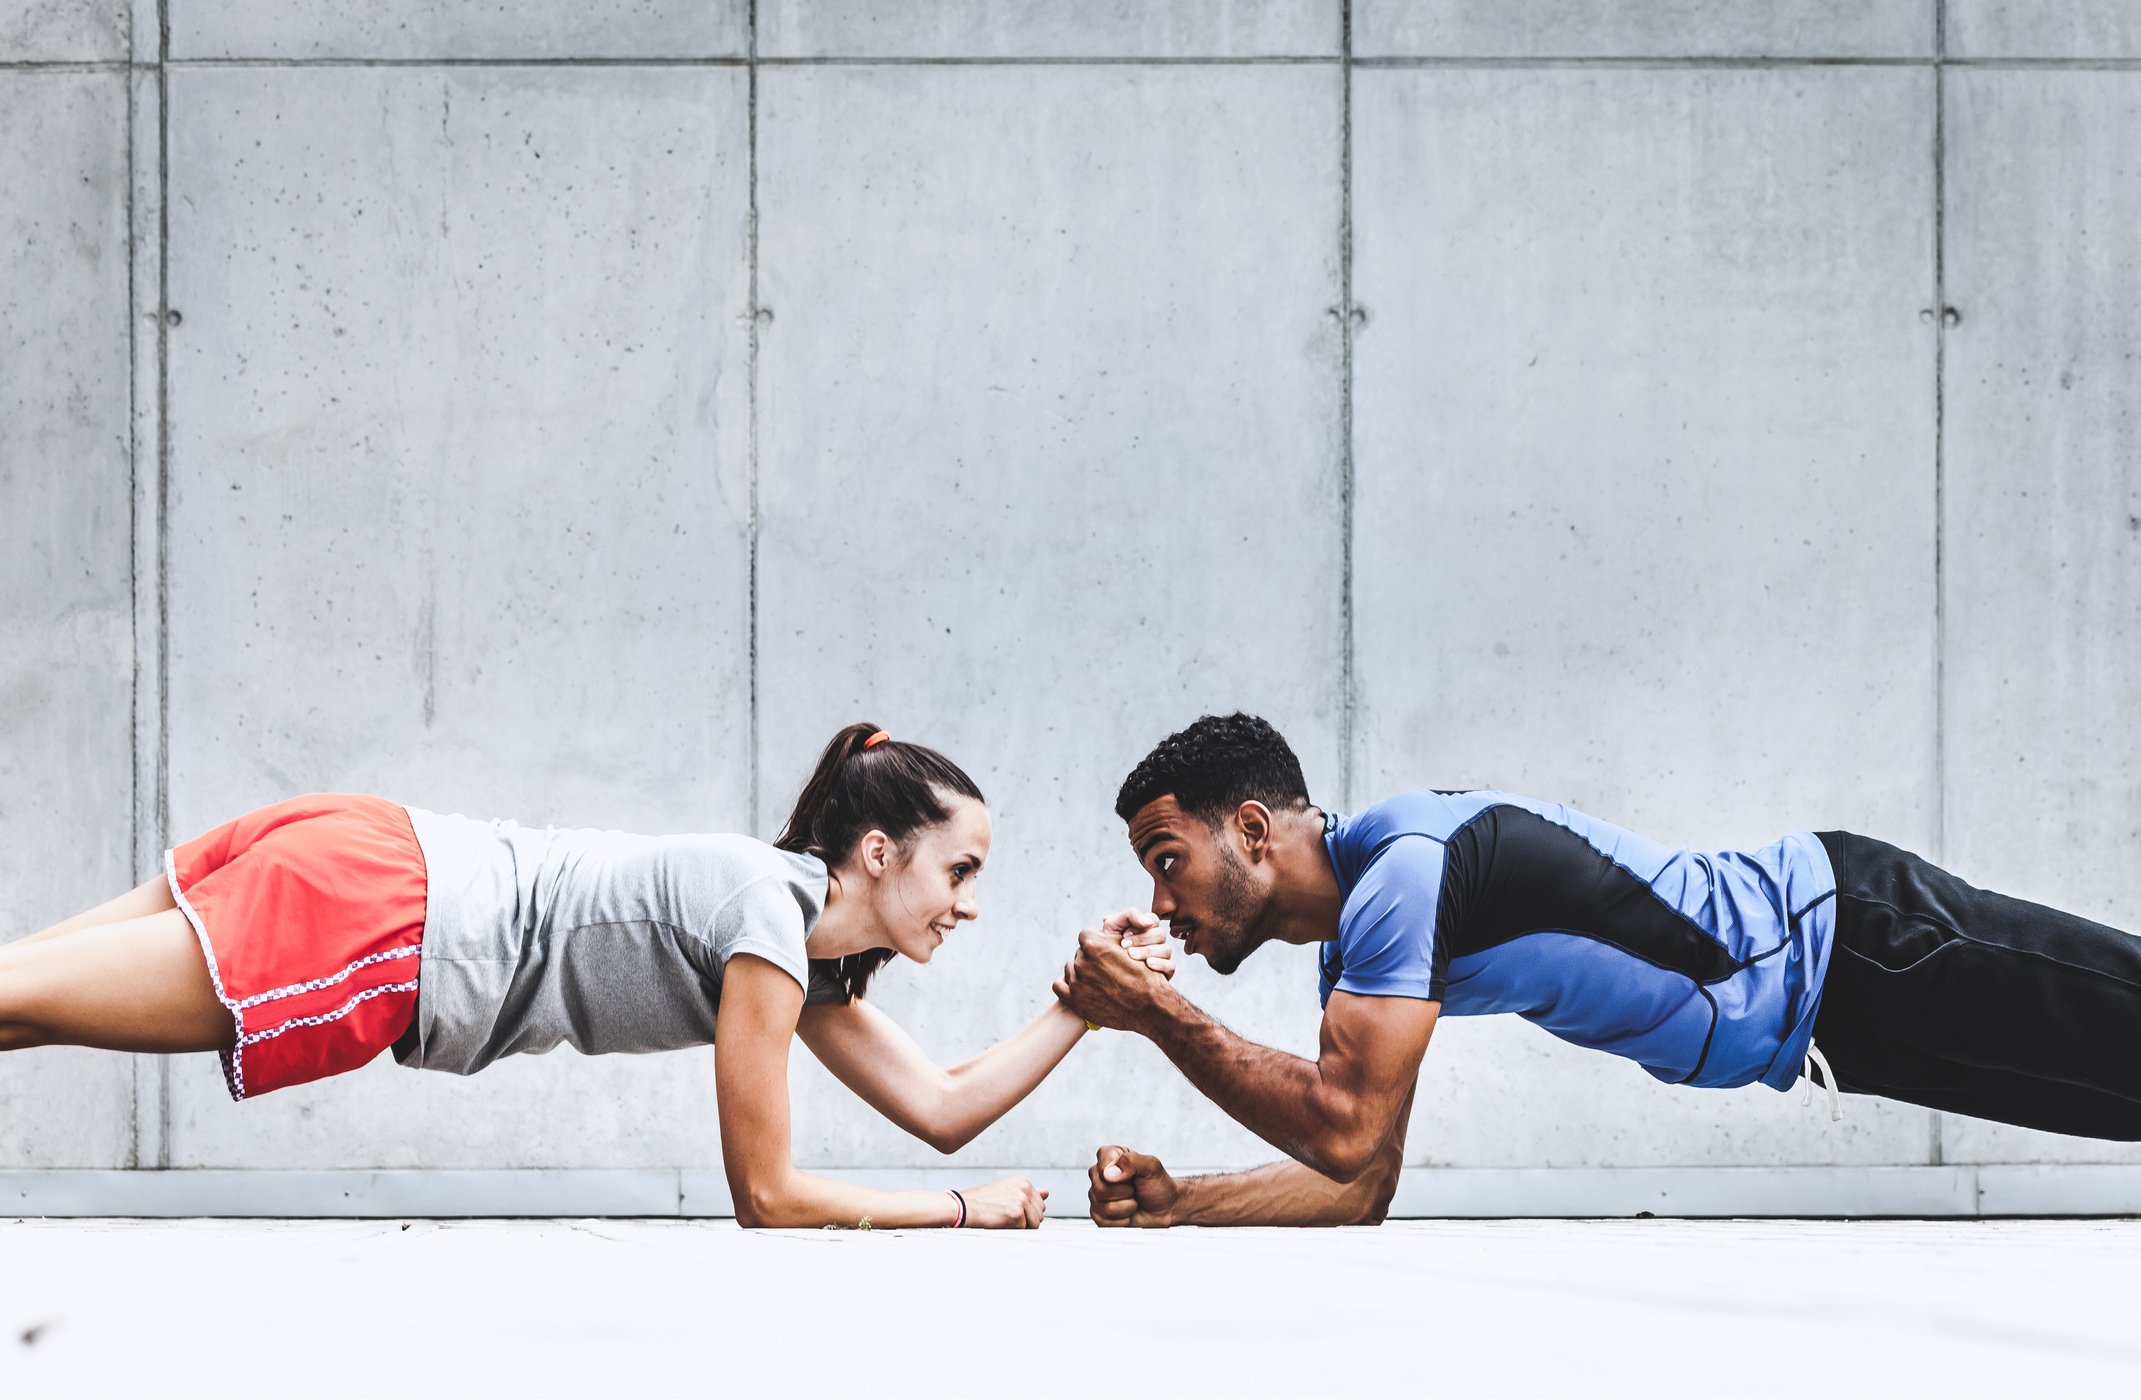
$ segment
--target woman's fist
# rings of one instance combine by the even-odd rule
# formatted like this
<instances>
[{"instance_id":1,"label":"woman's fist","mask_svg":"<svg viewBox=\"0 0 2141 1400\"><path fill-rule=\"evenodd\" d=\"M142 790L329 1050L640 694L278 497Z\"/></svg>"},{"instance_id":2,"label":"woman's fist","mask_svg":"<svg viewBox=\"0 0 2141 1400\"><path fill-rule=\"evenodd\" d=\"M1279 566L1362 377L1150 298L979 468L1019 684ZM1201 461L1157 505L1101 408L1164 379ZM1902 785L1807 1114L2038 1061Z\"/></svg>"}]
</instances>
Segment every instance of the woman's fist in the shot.
<instances>
[{"instance_id":1,"label":"woman's fist","mask_svg":"<svg viewBox=\"0 0 2141 1400\"><path fill-rule=\"evenodd\" d=\"M1008 1178L960 1192L966 1204L966 1224L967 1228L1026 1229L1038 1228L1042 1221L1047 1191L1036 1187L1024 1176Z\"/></svg>"}]
</instances>

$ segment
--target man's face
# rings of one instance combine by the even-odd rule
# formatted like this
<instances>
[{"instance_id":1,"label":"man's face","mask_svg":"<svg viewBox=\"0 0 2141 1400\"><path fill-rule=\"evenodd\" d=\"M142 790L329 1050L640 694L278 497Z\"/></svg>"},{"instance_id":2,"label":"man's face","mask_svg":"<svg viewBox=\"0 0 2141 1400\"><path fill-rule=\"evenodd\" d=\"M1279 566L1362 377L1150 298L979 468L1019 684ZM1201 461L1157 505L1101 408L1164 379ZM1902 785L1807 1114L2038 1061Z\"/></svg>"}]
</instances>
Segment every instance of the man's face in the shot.
<instances>
[{"instance_id":1,"label":"man's face","mask_svg":"<svg viewBox=\"0 0 2141 1400\"><path fill-rule=\"evenodd\" d=\"M1151 910L1170 924L1170 932L1184 942L1184 952L1203 956L1214 971L1230 975L1252 951L1273 936L1269 926L1273 894L1236 848L1239 838L1231 822L1218 830L1181 809L1171 794L1145 805L1129 822L1129 838L1139 861L1154 880Z\"/></svg>"}]
</instances>

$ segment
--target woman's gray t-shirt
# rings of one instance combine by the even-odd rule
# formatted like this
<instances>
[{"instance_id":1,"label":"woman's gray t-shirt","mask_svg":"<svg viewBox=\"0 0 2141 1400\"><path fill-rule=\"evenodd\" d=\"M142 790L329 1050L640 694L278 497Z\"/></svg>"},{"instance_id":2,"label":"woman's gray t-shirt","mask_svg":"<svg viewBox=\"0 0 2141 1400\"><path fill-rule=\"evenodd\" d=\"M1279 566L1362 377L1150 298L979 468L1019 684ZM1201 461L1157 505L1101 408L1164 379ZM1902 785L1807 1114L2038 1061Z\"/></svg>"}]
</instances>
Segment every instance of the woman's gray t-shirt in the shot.
<instances>
[{"instance_id":1,"label":"woman's gray t-shirt","mask_svg":"<svg viewBox=\"0 0 2141 1400\"><path fill-rule=\"evenodd\" d=\"M543 1053L564 1042L587 1054L667 1050L712 1043L723 968L739 952L762 957L796 978L812 1003L843 1000L836 981L811 976L804 940L824 908L828 882L823 862L738 835L641 836L611 831L526 828L509 821L483 821L410 809L409 817L426 862L428 890L416 1019L394 1050L402 1065L469 1074L510 1053Z\"/></svg>"}]
</instances>

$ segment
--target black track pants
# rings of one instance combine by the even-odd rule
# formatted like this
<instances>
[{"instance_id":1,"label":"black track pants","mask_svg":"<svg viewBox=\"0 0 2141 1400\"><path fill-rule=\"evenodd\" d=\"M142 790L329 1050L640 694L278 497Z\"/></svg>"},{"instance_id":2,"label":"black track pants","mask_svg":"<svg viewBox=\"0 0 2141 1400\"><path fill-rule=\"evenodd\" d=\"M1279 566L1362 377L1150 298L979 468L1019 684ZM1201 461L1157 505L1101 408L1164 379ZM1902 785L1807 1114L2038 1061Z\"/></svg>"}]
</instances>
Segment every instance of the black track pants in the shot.
<instances>
[{"instance_id":1,"label":"black track pants","mask_svg":"<svg viewBox=\"0 0 2141 1400\"><path fill-rule=\"evenodd\" d=\"M1818 833L1838 879L1835 939L1814 1035L1842 1091L1871 1094L1984 1119L2097 1138L2141 1141L2141 939L2057 910L1972 887L1918 857L1882 842L1846 833Z\"/></svg>"}]
</instances>

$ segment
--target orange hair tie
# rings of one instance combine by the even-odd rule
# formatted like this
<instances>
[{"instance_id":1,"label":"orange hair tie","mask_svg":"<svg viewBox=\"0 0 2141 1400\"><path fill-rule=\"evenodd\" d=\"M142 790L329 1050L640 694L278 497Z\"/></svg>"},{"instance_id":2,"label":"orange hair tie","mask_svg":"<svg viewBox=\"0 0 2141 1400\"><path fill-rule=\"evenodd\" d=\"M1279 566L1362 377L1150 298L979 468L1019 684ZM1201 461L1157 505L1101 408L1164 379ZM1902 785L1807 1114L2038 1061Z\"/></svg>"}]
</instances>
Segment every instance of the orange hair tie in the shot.
<instances>
[{"instance_id":1,"label":"orange hair tie","mask_svg":"<svg viewBox=\"0 0 2141 1400\"><path fill-rule=\"evenodd\" d=\"M867 750L883 742L888 741L891 737L887 731L878 730L867 739L862 747Z\"/></svg>"}]
</instances>

